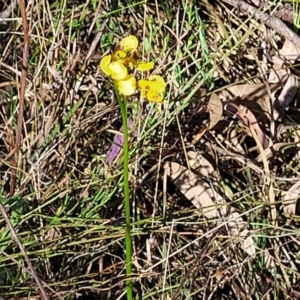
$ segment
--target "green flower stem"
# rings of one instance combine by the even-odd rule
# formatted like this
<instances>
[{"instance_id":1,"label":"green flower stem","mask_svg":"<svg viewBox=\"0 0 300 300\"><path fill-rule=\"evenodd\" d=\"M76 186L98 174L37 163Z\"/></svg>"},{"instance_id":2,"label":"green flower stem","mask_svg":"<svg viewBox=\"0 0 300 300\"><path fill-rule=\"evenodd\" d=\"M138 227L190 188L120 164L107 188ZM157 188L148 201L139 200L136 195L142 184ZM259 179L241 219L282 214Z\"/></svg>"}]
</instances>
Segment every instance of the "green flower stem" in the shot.
<instances>
[{"instance_id":1,"label":"green flower stem","mask_svg":"<svg viewBox=\"0 0 300 300\"><path fill-rule=\"evenodd\" d=\"M126 259L126 280L127 300L132 300L132 283L131 279L132 269L132 250L131 227L131 216L130 209L129 186L129 171L128 167L129 161L128 133L127 118L127 101L125 97L123 102L122 100L117 86L115 82L115 87L116 97L121 111L123 126L123 136L124 168L123 166L124 174L124 184L125 218L126 222L125 235Z\"/></svg>"}]
</instances>

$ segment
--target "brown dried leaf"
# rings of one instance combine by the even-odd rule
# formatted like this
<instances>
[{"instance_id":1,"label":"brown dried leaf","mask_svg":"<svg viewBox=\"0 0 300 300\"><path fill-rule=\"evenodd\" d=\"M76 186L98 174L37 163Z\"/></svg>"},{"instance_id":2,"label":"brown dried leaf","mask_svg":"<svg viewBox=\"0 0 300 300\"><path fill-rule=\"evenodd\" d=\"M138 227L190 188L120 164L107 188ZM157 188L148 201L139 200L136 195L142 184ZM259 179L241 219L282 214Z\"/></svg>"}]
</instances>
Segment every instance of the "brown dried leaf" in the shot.
<instances>
[{"instance_id":1,"label":"brown dried leaf","mask_svg":"<svg viewBox=\"0 0 300 300\"><path fill-rule=\"evenodd\" d=\"M270 72L268 80L269 84L273 84L281 82L283 84L285 80L287 75L287 71L286 69L282 67L282 61L279 57L275 56L276 57L272 57L273 67L271 71ZM276 91L272 92L275 93Z\"/></svg>"},{"instance_id":2,"label":"brown dried leaf","mask_svg":"<svg viewBox=\"0 0 300 300\"><path fill-rule=\"evenodd\" d=\"M210 176L210 178L213 177L215 178L216 176L214 168L208 160L201 155L193 151L188 151L187 154L187 156L189 160L189 164L192 169L196 171L203 176L206 177Z\"/></svg>"},{"instance_id":3,"label":"brown dried leaf","mask_svg":"<svg viewBox=\"0 0 300 300\"><path fill-rule=\"evenodd\" d=\"M264 98L269 96L268 92L264 83L258 83L256 84L244 84L231 86L226 89L223 93L226 97L228 99L233 100L233 98L240 98L244 99L248 101L257 101L260 99L264 99ZM272 92L278 89L281 85L280 83L273 83L275 84L270 84L270 88Z\"/></svg>"},{"instance_id":4,"label":"brown dried leaf","mask_svg":"<svg viewBox=\"0 0 300 300\"><path fill-rule=\"evenodd\" d=\"M263 149L270 147L270 143L271 143L270 139L266 136L260 127L257 119L250 109L242 105L237 106L234 102L233 103L229 103L224 106L224 110L235 114L242 120L244 124L250 128L250 125L254 130L259 140L259 141L263 147Z\"/></svg>"},{"instance_id":5,"label":"brown dried leaf","mask_svg":"<svg viewBox=\"0 0 300 300\"><path fill-rule=\"evenodd\" d=\"M212 129L220 120L222 116L223 112L223 106L221 101L219 97L216 93L212 93L209 100L207 107L209 112L210 118L209 129Z\"/></svg>"},{"instance_id":6,"label":"brown dried leaf","mask_svg":"<svg viewBox=\"0 0 300 300\"><path fill-rule=\"evenodd\" d=\"M207 218L216 218L222 221L226 218L230 219L226 226L232 236L241 237L243 241L243 250L250 255L255 254L255 249L253 239L250 237L245 238L248 233L247 229L248 223L244 221L240 214L232 209L230 213L228 213L225 200L213 189L212 185L207 182L190 170L180 164L173 162L166 162L165 167L167 174L173 181L176 186L186 198L192 202L195 207L202 210L203 215ZM211 164L206 159L194 152L190 151L187 156L191 158L190 165L198 172L206 177L215 177L216 172Z\"/></svg>"},{"instance_id":7,"label":"brown dried leaf","mask_svg":"<svg viewBox=\"0 0 300 300\"><path fill-rule=\"evenodd\" d=\"M244 115L247 119L249 123L247 125L251 124L253 128L257 134L258 138L264 149L268 148L270 143L270 141L268 137L265 134L260 127L256 118L250 109L248 109L244 106L240 105L239 108L244 114ZM238 113L239 115L239 110Z\"/></svg>"},{"instance_id":8,"label":"brown dried leaf","mask_svg":"<svg viewBox=\"0 0 300 300\"><path fill-rule=\"evenodd\" d=\"M296 209L297 199L299 198L300 188L300 181L299 181L292 185L288 191L284 194L282 207L285 214L291 215L295 215L296 213Z\"/></svg>"},{"instance_id":9,"label":"brown dried leaf","mask_svg":"<svg viewBox=\"0 0 300 300\"><path fill-rule=\"evenodd\" d=\"M286 108L294 98L297 93L298 85L298 81L296 77L294 75L290 74L287 79L283 88L278 98L278 102L282 108Z\"/></svg>"},{"instance_id":10,"label":"brown dried leaf","mask_svg":"<svg viewBox=\"0 0 300 300\"><path fill-rule=\"evenodd\" d=\"M246 236L250 233L249 232L246 228L244 231L240 233L240 236L246 238L243 241L243 248L246 253L250 256L251 256L255 255L256 251L255 244L253 239L252 236Z\"/></svg>"},{"instance_id":11,"label":"brown dried leaf","mask_svg":"<svg viewBox=\"0 0 300 300\"><path fill-rule=\"evenodd\" d=\"M255 114L259 121L265 124L271 114L270 99L269 92L273 93L281 87L282 83L281 81L274 83L269 85L270 90L269 91L264 83L235 85L227 88L226 90L222 92L222 97L225 97L225 100L228 101L243 105L252 110Z\"/></svg>"},{"instance_id":12,"label":"brown dried leaf","mask_svg":"<svg viewBox=\"0 0 300 300\"><path fill-rule=\"evenodd\" d=\"M284 66L286 61L291 61L289 62L294 63L299 57L300 52L296 46L288 40L285 40L285 41L282 47L279 51L279 56L275 55L274 55L270 57L270 61L273 63L273 67L269 75L269 82L276 82L281 79L287 74L287 70Z\"/></svg>"},{"instance_id":13,"label":"brown dried leaf","mask_svg":"<svg viewBox=\"0 0 300 300\"><path fill-rule=\"evenodd\" d=\"M280 55L286 60L291 61L289 62L293 63L300 58L300 52L299 48L295 46L292 42L287 39L286 39L281 49L282 50L279 50ZM283 62L284 64L284 61Z\"/></svg>"},{"instance_id":14,"label":"brown dried leaf","mask_svg":"<svg viewBox=\"0 0 300 300\"><path fill-rule=\"evenodd\" d=\"M167 171L167 175L170 176L174 183L184 196L193 203L195 207L202 210L205 217L210 218L217 218L221 216L226 214L225 200L214 190L212 189L211 185L202 179L194 173L183 166L177 163L173 162L167 162L165 166Z\"/></svg>"},{"instance_id":15,"label":"brown dried leaf","mask_svg":"<svg viewBox=\"0 0 300 300\"><path fill-rule=\"evenodd\" d=\"M282 47L279 52L280 56L275 55L270 59L273 63L273 67L269 75L269 82L274 82L272 83L280 82L284 85L283 89L280 94L278 98L278 102L281 108L286 108L293 99L297 93L298 81L295 76L291 74L289 70L285 65L287 60L293 63L299 59L300 52L298 47L296 47L293 43L286 39ZM280 111L275 111L274 119L277 120L280 114Z\"/></svg>"}]
</instances>

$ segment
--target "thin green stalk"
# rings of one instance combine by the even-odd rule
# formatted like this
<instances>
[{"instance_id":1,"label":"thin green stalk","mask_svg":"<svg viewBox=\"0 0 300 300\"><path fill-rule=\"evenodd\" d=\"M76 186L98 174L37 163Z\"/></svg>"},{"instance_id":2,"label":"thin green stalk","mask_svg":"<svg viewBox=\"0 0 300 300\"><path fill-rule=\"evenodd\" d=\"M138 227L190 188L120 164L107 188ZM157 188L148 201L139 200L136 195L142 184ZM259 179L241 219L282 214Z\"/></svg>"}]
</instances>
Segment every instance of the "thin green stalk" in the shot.
<instances>
[{"instance_id":1,"label":"thin green stalk","mask_svg":"<svg viewBox=\"0 0 300 300\"><path fill-rule=\"evenodd\" d=\"M124 101L122 101L121 97L118 90L116 83L115 88L117 100L121 111L123 126L123 144L124 168L123 166L124 174L124 190L125 212L125 218L126 222L125 235L126 260L126 280L127 300L132 300L132 283L131 279L132 267L132 250L131 227L131 216L130 209L129 186L129 172L128 168L129 160L128 134L127 117L127 101L124 97Z\"/></svg>"}]
</instances>

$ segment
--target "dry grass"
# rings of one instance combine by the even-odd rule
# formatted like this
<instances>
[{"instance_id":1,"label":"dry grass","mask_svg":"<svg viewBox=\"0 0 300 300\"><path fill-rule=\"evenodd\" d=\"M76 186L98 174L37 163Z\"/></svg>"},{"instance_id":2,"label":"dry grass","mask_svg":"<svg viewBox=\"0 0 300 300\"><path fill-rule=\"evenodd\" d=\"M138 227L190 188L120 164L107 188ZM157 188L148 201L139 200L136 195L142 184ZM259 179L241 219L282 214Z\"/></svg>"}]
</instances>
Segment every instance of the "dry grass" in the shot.
<instances>
[{"instance_id":1,"label":"dry grass","mask_svg":"<svg viewBox=\"0 0 300 300\"><path fill-rule=\"evenodd\" d=\"M109 82L98 68L100 57L125 35L136 34L144 43L143 56L156 61L157 72L168 80L168 89L163 106L149 105L135 100L130 106L129 113L138 131L137 137L131 137L131 169L134 252L133 263L133 286L136 299L288 299L297 298L299 279L299 239L297 215L291 219L282 213L280 193L288 190L292 183L283 179L273 181L277 219L276 226L270 219L270 206L267 201L269 188L266 184L263 163L255 161L258 152L247 151L256 144L244 128L240 129L237 121L226 115L220 126L208 132L192 148L209 159L222 179L215 188L224 195L229 207L234 207L249 225L249 231L255 242L256 254L251 257L241 247L237 238L228 235L224 220L207 220L169 181L165 192L163 184L163 161L168 160L186 164L184 151L208 119L208 112L198 107L205 100L199 96L199 89L215 90L239 83L251 83L264 82L258 63L261 43L265 41L262 25L236 12L219 1L165 1L48 1L35 0L27 3L27 10L30 33L29 63L27 73L23 127L15 194L9 197L12 156L17 128L17 118L23 43L22 25L18 9L5 24L0 23L0 129L1 202L6 207L15 230L50 299L124 299L125 287L124 219L122 189L122 154L109 166L105 159L115 133L121 128L121 117ZM19 249L13 240L6 224L1 217L0 240L0 295L8 299L39 299L40 292ZM287 143L268 158L269 170L278 177L290 178L298 176L299 162L298 143L293 144L299 132L298 102L296 98L288 115L276 121L276 130L280 124L289 125L276 141ZM231 143L230 130L237 128L239 143L244 150L245 164L217 150L217 146L237 154L240 149ZM280 47L284 40L274 33L272 47ZM251 162L262 171L261 175L250 167ZM268 133L268 121L263 121L264 131ZM267 252L271 263L265 262ZM269 63L267 73L271 70Z\"/></svg>"}]
</instances>

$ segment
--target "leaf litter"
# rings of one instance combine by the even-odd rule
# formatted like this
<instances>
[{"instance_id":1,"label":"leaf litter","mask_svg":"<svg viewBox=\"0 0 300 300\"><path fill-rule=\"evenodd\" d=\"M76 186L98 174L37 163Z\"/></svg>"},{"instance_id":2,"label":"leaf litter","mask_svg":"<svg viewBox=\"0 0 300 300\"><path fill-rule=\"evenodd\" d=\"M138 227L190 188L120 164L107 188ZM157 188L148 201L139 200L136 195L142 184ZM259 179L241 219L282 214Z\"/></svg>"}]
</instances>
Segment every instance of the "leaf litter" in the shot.
<instances>
[{"instance_id":1,"label":"leaf litter","mask_svg":"<svg viewBox=\"0 0 300 300\"><path fill-rule=\"evenodd\" d=\"M191 2L193 14L199 9L202 19L209 22L200 32L206 34L215 83L219 90L207 90L202 86L202 96L196 99L197 111L192 102L176 116L182 127L182 136L178 136L178 129L173 122L166 130L164 144L160 143L161 128L145 133L146 139L139 142L141 155L133 158L130 167L139 166L132 171L133 201L135 223L136 287L144 297L178 299L225 299L286 298L299 296L299 204L299 140L298 49L292 41L284 37L286 26L276 35L277 14L269 18L277 8L274 1L249 1L256 9L239 1L218 1L207 9L204 2ZM49 7L49 20L44 18L40 3L34 1L29 3L33 24L39 24L38 20L44 20L47 25L42 29L43 39L39 40L40 32L33 27L31 43L38 42L33 56L42 62L36 71L36 60L29 68L28 87L24 120L26 132L22 144L22 160L19 184L20 196L32 206L30 212L21 220L14 220L25 247L46 285L49 281L54 290L48 289L52 299L64 297L90 299L121 297L124 289L124 260L122 200L119 182L108 172L105 160L112 163L119 154L122 137L119 120L104 79L99 75L97 58L101 57L116 37L131 31L144 32L144 11L137 5L103 17L101 5L110 13L109 4L100 1L96 13L93 7L82 20L87 29L78 32L68 24L76 15L82 15L82 5L68 2L59 22L52 22L52 12L56 17L56 3L51 4L55 13ZM160 68L153 72L170 74L170 66L180 67L181 78L174 84L179 90L169 92L170 102L163 105L170 113L179 103L180 86L196 72L195 62L202 64L201 46L197 41L198 30L182 22L183 34L178 37L173 23L189 6L182 7L182 0L169 7L173 15L166 15L161 6L152 6L150 2L144 5L158 30L153 35L158 46L151 55L156 58L158 52L168 49ZM5 156L1 163L4 191L7 186L14 131L13 118L8 115L16 98L8 96L2 105L1 148ZM1 294L40 295L30 277L21 272L14 260L2 256L2 262L11 274L22 274L11 284L6 284L1 276ZM18 52L2 51L1 70L6 72L3 84L17 86L22 63L11 58L19 59L22 47L5 42ZM167 184L166 214L160 214L160 192L150 175L160 158L164 161L170 179L178 189L174 192L172 184ZM255 58L259 50L263 52L262 61L264 73L258 71ZM186 53L182 53L178 64L176 49L197 44ZM8 246L8 252L22 258L12 243ZM6 242L8 236L4 225L1 231ZM56 38L52 33L54 23L58 25ZM22 25L14 28L22 38ZM46 52L48 56L46 69L42 58ZM45 175L55 184L45 184ZM164 25L172 29L173 35L166 31ZM121 27L112 34L112 29L117 25ZM150 126L161 116L155 115ZM72 36L72 40L65 36L66 31ZM194 85L201 80L197 74ZM123 170L115 170L115 174L121 174ZM118 164L110 163L111 170ZM6 78L15 78L12 84ZM267 17L267 27L262 20ZM170 76L170 82L178 80ZM49 252L48 242L53 246ZM9 89L4 95L14 92Z\"/></svg>"},{"instance_id":2,"label":"leaf litter","mask_svg":"<svg viewBox=\"0 0 300 300\"><path fill-rule=\"evenodd\" d=\"M256 197L261 198L263 204L257 211L263 211L262 207L267 208L267 214L271 224L275 227L283 221L282 212L288 217L287 223L291 225L291 217L295 216L299 210L299 173L291 173L290 164L298 163L299 149L298 129L300 124L285 125L290 104L294 102L298 92L298 79L287 63L291 65L299 58L299 49L287 39L279 52L279 56L274 55L270 61L273 65L269 74L268 81L263 83L252 83L232 85L221 91L211 93L207 104L201 102L193 113L200 114L208 111L208 125L200 126L199 132L191 143L194 147L201 144L215 150L211 154L210 158L218 156L218 161L215 166L219 165L221 160L226 158L226 153L231 152L230 160L237 161L241 168L251 167L254 172L251 180L255 180L255 187L259 189ZM242 242L240 246L250 257L254 257L257 252L256 234L252 229L253 214L249 212L249 216L241 218L242 213L231 196L226 193L221 185L219 167L215 167L199 153L189 151L186 156L187 160L184 165L171 161L165 163L165 171L171 180L182 194L199 210L199 216L208 220L214 220L216 226L223 222L227 226L223 238L240 238ZM275 264L279 264L285 282L291 289L291 284L285 269L281 264L280 257L289 255L286 248L277 236L275 239L281 246L274 245L275 257L268 250L264 251L262 256L268 271L275 276L274 272ZM286 135L279 136L271 132L270 126L271 122L278 122L276 129L285 128ZM252 144L253 152L249 148L249 142L245 143L245 136L253 140ZM285 149L291 149L293 158L285 154ZM290 260L291 267L297 272L299 266L295 267L294 262ZM220 152L219 144L226 145ZM276 205L277 201L282 202L281 206ZM242 129L241 139L237 138ZM298 181L290 186L290 181ZM244 159L239 158L240 154L244 155ZM213 137L213 139L207 140L207 136ZM230 218L232 222L225 223ZM218 192L222 190L222 196ZM281 175L286 173L286 177Z\"/></svg>"},{"instance_id":3,"label":"leaf litter","mask_svg":"<svg viewBox=\"0 0 300 300\"><path fill-rule=\"evenodd\" d=\"M193 157L189 163L191 170L174 162L169 162L165 163L166 174L170 177L180 191L186 198L192 202L194 206L200 210L201 215L208 219L216 219L220 222L224 222L225 218L230 221L227 223L228 235L245 237L248 234L247 225L235 210L226 205L226 201L224 199L213 187L212 182L209 182L214 176L215 171L212 165L203 157L194 152L188 152L188 157ZM252 237L249 236L244 242L243 248L250 256L255 254L255 246ZM197 174L200 174L204 177L202 178Z\"/></svg>"}]
</instances>

